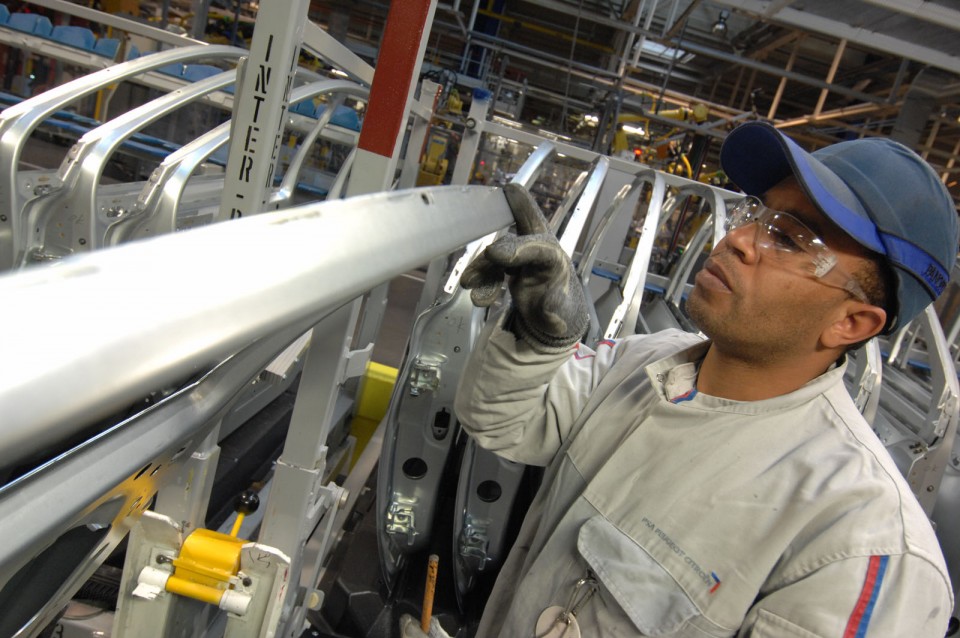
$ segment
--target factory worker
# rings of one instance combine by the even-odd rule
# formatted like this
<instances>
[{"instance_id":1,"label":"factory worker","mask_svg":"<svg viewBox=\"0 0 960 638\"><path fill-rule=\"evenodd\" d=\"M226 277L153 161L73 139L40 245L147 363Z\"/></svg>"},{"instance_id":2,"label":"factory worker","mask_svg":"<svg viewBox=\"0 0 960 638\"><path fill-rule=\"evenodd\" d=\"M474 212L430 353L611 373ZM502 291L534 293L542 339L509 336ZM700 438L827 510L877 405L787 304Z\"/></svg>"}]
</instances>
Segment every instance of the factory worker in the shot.
<instances>
[{"instance_id":1,"label":"factory worker","mask_svg":"<svg viewBox=\"0 0 960 638\"><path fill-rule=\"evenodd\" d=\"M462 275L478 305L491 304L504 274L508 275L512 306L485 329L462 378L455 409L464 429L482 445L513 461L546 467L545 477L485 609L478 637L591 636L838 638L943 638L954 602L946 566L931 525L887 451L856 408L844 385L845 351L906 324L943 291L957 253L958 227L953 201L933 170L905 146L880 138L842 142L809 154L767 123L748 123L731 132L721 149L721 168L748 195L728 212L727 231L697 276L685 310L708 339L676 330L600 342L594 350L578 342L589 324L583 294L571 263L549 232L533 199L521 187L506 187L518 230L492 244Z\"/></svg>"}]
</instances>

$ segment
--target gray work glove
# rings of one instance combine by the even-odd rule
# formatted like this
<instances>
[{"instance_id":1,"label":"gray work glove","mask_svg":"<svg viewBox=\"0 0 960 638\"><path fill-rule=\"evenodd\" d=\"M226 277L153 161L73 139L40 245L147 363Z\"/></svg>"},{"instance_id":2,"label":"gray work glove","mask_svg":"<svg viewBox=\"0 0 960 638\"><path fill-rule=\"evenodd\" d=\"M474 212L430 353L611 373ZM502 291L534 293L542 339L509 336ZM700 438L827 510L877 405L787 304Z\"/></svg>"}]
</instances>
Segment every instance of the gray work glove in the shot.
<instances>
[{"instance_id":1,"label":"gray work glove","mask_svg":"<svg viewBox=\"0 0 960 638\"><path fill-rule=\"evenodd\" d=\"M507 234L499 238L467 266L460 279L462 287L472 289L471 299L476 306L487 307L495 301L505 274L510 276L509 286L514 310L509 326L518 336L538 350L548 352L563 351L579 341L589 327L589 316L581 285L572 262L548 228L547 222L531 194L521 185L510 183L503 188L515 219L517 235Z\"/></svg>"}]
</instances>

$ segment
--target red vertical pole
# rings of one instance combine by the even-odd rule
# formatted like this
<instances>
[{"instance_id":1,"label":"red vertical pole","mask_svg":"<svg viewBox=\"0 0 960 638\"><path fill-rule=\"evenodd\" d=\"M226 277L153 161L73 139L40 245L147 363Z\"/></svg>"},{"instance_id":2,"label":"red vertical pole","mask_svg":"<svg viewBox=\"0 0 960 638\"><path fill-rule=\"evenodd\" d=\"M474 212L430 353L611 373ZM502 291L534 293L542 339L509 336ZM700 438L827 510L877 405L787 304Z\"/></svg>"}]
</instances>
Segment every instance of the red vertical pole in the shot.
<instances>
[{"instance_id":1,"label":"red vertical pole","mask_svg":"<svg viewBox=\"0 0 960 638\"><path fill-rule=\"evenodd\" d=\"M405 124L408 100L411 94L411 84L417 79L432 17L436 0L393 0L390 7L378 57L363 125L358 142L358 148L389 158L393 157Z\"/></svg>"}]
</instances>

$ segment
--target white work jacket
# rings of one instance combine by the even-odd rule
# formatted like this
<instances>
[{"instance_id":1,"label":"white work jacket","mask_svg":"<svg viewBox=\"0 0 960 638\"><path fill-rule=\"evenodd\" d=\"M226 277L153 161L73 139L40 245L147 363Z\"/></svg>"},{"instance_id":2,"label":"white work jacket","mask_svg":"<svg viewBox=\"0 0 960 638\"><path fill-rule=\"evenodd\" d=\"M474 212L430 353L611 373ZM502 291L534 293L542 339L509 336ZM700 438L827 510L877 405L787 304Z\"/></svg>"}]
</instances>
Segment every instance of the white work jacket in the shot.
<instances>
[{"instance_id":1,"label":"white work jacket","mask_svg":"<svg viewBox=\"0 0 960 638\"><path fill-rule=\"evenodd\" d=\"M479 444L517 462L547 466L545 477L485 609L478 637L530 638L543 609L568 603L577 581L592 571L600 589L575 615L583 636L826 638L942 638L953 607L952 591L940 548L928 520L889 455L855 407L842 382L845 365L839 365L792 393L767 400L743 403L690 392L670 396L666 388L684 388L709 345L696 336L676 330L600 343L596 352L582 346L562 354L540 354L495 323L482 335L462 380L456 404L456 416Z\"/></svg>"}]
</instances>

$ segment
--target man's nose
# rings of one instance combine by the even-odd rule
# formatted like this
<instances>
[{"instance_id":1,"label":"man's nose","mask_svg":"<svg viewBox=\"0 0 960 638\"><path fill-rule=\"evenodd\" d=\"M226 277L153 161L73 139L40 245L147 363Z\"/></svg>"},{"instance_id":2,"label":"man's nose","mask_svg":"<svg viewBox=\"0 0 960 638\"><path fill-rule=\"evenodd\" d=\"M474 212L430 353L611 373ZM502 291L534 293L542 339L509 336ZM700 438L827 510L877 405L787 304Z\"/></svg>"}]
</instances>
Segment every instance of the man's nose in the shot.
<instances>
[{"instance_id":1,"label":"man's nose","mask_svg":"<svg viewBox=\"0 0 960 638\"><path fill-rule=\"evenodd\" d=\"M743 225L728 231L723 239L723 243L726 243L729 248L735 252L744 263L755 263L759 258L757 243L757 233L760 232L759 224L754 222Z\"/></svg>"}]
</instances>

